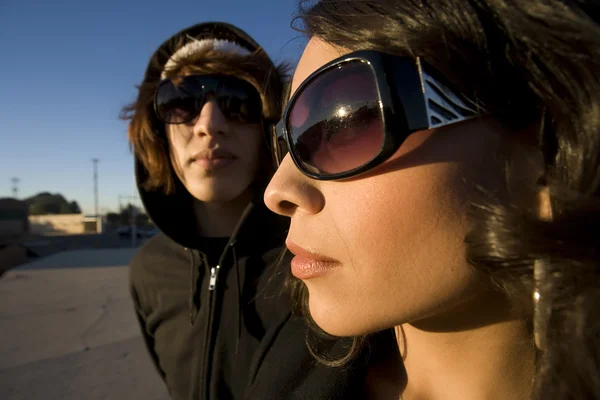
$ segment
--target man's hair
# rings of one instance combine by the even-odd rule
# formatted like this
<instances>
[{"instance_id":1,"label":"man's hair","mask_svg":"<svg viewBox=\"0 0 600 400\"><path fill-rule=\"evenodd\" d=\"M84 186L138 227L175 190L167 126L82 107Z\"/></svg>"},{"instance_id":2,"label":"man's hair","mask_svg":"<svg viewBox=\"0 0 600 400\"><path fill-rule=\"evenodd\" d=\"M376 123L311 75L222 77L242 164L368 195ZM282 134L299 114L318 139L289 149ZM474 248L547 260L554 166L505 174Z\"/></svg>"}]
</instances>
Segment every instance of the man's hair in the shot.
<instances>
[{"instance_id":1,"label":"man's hair","mask_svg":"<svg viewBox=\"0 0 600 400\"><path fill-rule=\"evenodd\" d=\"M138 95L136 100L122 109L121 118L129 121L128 134L130 146L136 157L146 170L147 179L142 184L143 189L151 191L161 190L168 194L174 193L177 178L172 165L168 141L166 137L164 124L157 119L154 109L154 98L156 89L161 80L160 75L164 67L165 60L185 44L186 36L170 42L152 57L148 70L154 73L147 73L144 80L138 87ZM179 57L177 64L166 72L167 78L192 74L205 75L214 74L234 76L245 80L254 86L259 93L262 101L263 124L265 129L280 118L282 103L281 98L289 68L285 63L275 67L264 50L260 48L248 55L241 55L207 48L184 57ZM261 167L256 181L264 182L272 172L272 164L267 145L267 140L261 148Z\"/></svg>"},{"instance_id":2,"label":"man's hair","mask_svg":"<svg viewBox=\"0 0 600 400\"><path fill-rule=\"evenodd\" d=\"M532 291L534 260L543 260L549 268L544 286L551 288L543 301L552 311L547 330L548 348L541 355L536 376L536 397L546 399L600 398L600 325L597 312L600 305L600 104L600 2L593 0L438 0L416 1L384 0L321 0L301 3L299 16L300 30L334 45L351 50L376 50L401 56L418 57L444 76L457 91L477 101L511 132L522 132L532 126L539 126L540 151L545 157L544 183L549 189L553 217L551 221L541 220L535 211L518 206L520 199L511 199L511 205L491 199L475 208L473 220L476 226L467 239L469 261L507 293ZM302 281L291 282L295 306L308 317L308 293ZM532 193L531 187L514 193Z\"/></svg>"}]
</instances>

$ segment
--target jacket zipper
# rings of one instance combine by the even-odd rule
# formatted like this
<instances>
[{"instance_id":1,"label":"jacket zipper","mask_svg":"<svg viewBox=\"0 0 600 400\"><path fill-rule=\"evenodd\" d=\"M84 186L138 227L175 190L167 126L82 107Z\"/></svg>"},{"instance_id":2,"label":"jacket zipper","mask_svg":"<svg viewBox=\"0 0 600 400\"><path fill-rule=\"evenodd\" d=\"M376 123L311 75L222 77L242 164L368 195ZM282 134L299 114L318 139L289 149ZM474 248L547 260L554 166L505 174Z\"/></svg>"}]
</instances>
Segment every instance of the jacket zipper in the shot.
<instances>
[{"instance_id":1,"label":"jacket zipper","mask_svg":"<svg viewBox=\"0 0 600 400\"><path fill-rule=\"evenodd\" d=\"M210 273L209 287L209 291L214 291L216 287L217 280L219 271L220 269L220 265L215 266L217 267L213 267L210 269L211 275Z\"/></svg>"},{"instance_id":2,"label":"jacket zipper","mask_svg":"<svg viewBox=\"0 0 600 400\"><path fill-rule=\"evenodd\" d=\"M227 244L224 249L219 261L215 267L210 268L210 273L208 291L208 307L209 305L208 319L206 324L207 328L205 340L205 346L204 365L203 365L201 381L205 396L205 400L210 400L211 363L212 351L214 315L216 306L216 296L218 296L217 285L218 274L230 247L234 245L239 230L242 224L246 219L253 207L251 202L244 211ZM206 266L210 267L204 253L203 255Z\"/></svg>"},{"instance_id":3,"label":"jacket zipper","mask_svg":"<svg viewBox=\"0 0 600 400\"><path fill-rule=\"evenodd\" d=\"M211 267L210 270L209 286L208 291L208 304L209 310L206 325L206 334L204 344L204 361L202 371L202 376L201 380L204 393L203 399L207 400L211 399L210 395L211 369L212 350L213 335L214 313L216 305L215 299L217 295L216 286L220 264L215 267ZM207 266L209 265L205 256L204 258Z\"/></svg>"}]
</instances>

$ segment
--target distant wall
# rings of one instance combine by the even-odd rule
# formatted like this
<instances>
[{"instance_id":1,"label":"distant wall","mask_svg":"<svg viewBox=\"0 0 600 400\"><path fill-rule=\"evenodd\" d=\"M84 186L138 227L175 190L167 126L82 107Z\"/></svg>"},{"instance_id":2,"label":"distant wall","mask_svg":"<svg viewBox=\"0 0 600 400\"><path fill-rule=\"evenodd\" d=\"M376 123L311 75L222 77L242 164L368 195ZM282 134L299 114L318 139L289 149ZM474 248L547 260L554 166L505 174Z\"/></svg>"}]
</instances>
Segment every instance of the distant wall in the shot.
<instances>
[{"instance_id":1,"label":"distant wall","mask_svg":"<svg viewBox=\"0 0 600 400\"><path fill-rule=\"evenodd\" d=\"M28 208L26 202L11 198L2 198L0 201L0 244L10 243L25 234L28 230Z\"/></svg>"},{"instance_id":2,"label":"distant wall","mask_svg":"<svg viewBox=\"0 0 600 400\"><path fill-rule=\"evenodd\" d=\"M84 216L81 214L55 214L51 215L41 215L29 216L30 233L37 235L59 235L80 234L84 234Z\"/></svg>"}]
</instances>

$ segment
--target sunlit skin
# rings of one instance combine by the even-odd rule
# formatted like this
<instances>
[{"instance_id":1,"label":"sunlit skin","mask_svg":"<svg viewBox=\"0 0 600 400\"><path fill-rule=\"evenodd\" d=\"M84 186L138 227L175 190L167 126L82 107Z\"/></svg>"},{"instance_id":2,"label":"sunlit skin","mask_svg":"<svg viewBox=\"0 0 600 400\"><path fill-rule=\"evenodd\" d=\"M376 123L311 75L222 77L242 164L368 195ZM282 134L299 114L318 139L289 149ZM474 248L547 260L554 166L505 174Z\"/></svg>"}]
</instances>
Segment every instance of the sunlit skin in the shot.
<instances>
[{"instance_id":1,"label":"sunlit skin","mask_svg":"<svg viewBox=\"0 0 600 400\"><path fill-rule=\"evenodd\" d=\"M265 192L265 202L272 211L292 218L287 241L292 251L299 248L317 258L331 260L326 273L304 281L308 289L310 313L317 324L328 333L339 336L361 335L392 327L404 332L406 341L399 341L409 379L402 389L407 400L413 395L429 399L520 398L529 391L533 357L529 326L525 318L512 312L508 300L491 286L466 260L464 239L471 226L467 216L475 185L480 184L493 189L497 171L490 161L498 149L501 138L500 129L486 119L477 119L451 126L413 133L390 159L367 173L345 180L319 181L308 178L297 169L289 155L285 157ZM313 72L326 63L348 52L313 38L308 44L295 72L291 93Z\"/></svg>"},{"instance_id":2,"label":"sunlit skin","mask_svg":"<svg viewBox=\"0 0 600 400\"><path fill-rule=\"evenodd\" d=\"M258 124L249 124L227 120L210 94L206 102L197 118L186 124L167 124L166 128L173 166L180 180L192 196L199 201L196 208L197 220L201 222L200 230L207 236L228 236L237 222L242 211L250 200L252 195L250 187L256 176L259 165L260 148L263 138L262 126ZM211 152L213 159L223 159L209 161L202 158ZM226 151L225 156L218 151ZM194 155L202 155L195 160Z\"/></svg>"},{"instance_id":3,"label":"sunlit skin","mask_svg":"<svg viewBox=\"0 0 600 400\"><path fill-rule=\"evenodd\" d=\"M166 125L167 132L173 161L180 179L190 193L197 199L204 202L223 201L230 201L240 196L247 188L254 179L258 166L259 150L262 138L262 128L260 124L248 124L227 120L210 94L198 117L189 123L181 124ZM197 162L193 162L191 158L198 153L210 149L221 149L231 153L233 161L222 167L212 167L201 165Z\"/></svg>"}]
</instances>

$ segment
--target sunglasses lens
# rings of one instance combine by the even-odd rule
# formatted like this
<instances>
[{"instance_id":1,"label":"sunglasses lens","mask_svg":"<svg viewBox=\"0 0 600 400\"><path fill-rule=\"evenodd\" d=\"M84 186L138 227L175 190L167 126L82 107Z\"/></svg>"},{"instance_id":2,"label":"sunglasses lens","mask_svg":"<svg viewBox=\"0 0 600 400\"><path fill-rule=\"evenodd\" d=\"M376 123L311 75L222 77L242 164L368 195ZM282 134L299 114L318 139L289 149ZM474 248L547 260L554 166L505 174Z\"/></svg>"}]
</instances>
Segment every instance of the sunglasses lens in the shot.
<instances>
[{"instance_id":1,"label":"sunglasses lens","mask_svg":"<svg viewBox=\"0 0 600 400\"><path fill-rule=\"evenodd\" d=\"M155 99L155 106L158 118L166 124L178 124L190 122L198 116L205 102L205 94L212 93L215 97L220 110L227 119L237 122L250 123L257 123L261 121L262 113L262 105L259 93L252 85L245 81L235 78L207 76L189 76L181 79L164 81L158 88Z\"/></svg>"},{"instance_id":2,"label":"sunglasses lens","mask_svg":"<svg viewBox=\"0 0 600 400\"><path fill-rule=\"evenodd\" d=\"M381 152L384 141L383 119L375 76L369 64L361 61L349 61L328 70L310 82L296 98L290 109L288 124L294 155L306 171L326 175L347 172L367 164Z\"/></svg>"},{"instance_id":3,"label":"sunglasses lens","mask_svg":"<svg viewBox=\"0 0 600 400\"><path fill-rule=\"evenodd\" d=\"M220 109L229 120L247 123L256 123L260 122L262 114L261 99L259 94L255 88L250 84L242 80L232 79L223 82L219 89L218 99Z\"/></svg>"},{"instance_id":4,"label":"sunglasses lens","mask_svg":"<svg viewBox=\"0 0 600 400\"><path fill-rule=\"evenodd\" d=\"M186 79L176 83L170 80L164 82L158 87L155 100L155 106L158 118L162 121L169 124L178 124L188 122L195 118L203 101L203 89L201 83L192 81L193 80Z\"/></svg>"}]
</instances>

